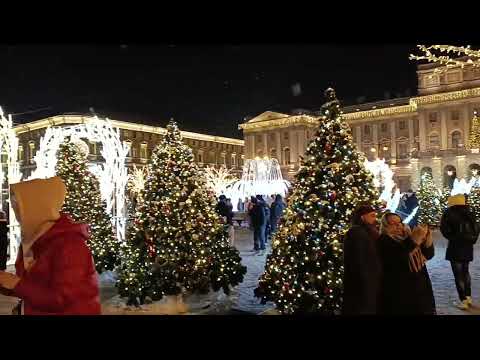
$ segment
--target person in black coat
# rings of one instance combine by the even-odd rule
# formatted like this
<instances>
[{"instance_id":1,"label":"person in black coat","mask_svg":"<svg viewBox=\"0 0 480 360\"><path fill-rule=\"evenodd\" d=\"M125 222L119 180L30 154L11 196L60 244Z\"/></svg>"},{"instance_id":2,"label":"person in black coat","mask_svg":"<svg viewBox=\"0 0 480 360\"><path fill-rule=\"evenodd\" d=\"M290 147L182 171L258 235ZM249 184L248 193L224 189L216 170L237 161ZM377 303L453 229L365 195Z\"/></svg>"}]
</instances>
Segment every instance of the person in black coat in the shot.
<instances>
[{"instance_id":1,"label":"person in black coat","mask_svg":"<svg viewBox=\"0 0 480 360\"><path fill-rule=\"evenodd\" d=\"M1 211L0 212L0 270L6 270L8 247L9 243L8 236L8 223L7 221L5 212Z\"/></svg>"},{"instance_id":2,"label":"person in black coat","mask_svg":"<svg viewBox=\"0 0 480 360\"><path fill-rule=\"evenodd\" d=\"M227 204L227 199L225 195L220 195L219 197L219 201L217 204L216 209L217 213L226 219L226 224L231 225L233 225L233 208L232 206Z\"/></svg>"},{"instance_id":3,"label":"person in black coat","mask_svg":"<svg viewBox=\"0 0 480 360\"><path fill-rule=\"evenodd\" d=\"M259 255L263 255L265 251L265 234L266 220L263 201L259 200L256 198L252 198L253 206L249 212L251 219L252 225L254 232L254 247L253 251Z\"/></svg>"},{"instance_id":4,"label":"person in black coat","mask_svg":"<svg viewBox=\"0 0 480 360\"><path fill-rule=\"evenodd\" d=\"M275 197L275 201L271 204L270 213L270 220L272 237L275 232L276 232L278 224L279 221L286 207L285 203L282 200L282 199L281 195L277 194Z\"/></svg>"},{"instance_id":5,"label":"person in black coat","mask_svg":"<svg viewBox=\"0 0 480 360\"><path fill-rule=\"evenodd\" d=\"M382 277L380 301L380 313L388 315L436 315L435 304L432 286L425 262L434 256L434 248L430 231L426 225L417 226L413 231L403 224L400 216L394 213L388 213L383 216L380 231L379 245L382 270Z\"/></svg>"},{"instance_id":6,"label":"person in black coat","mask_svg":"<svg viewBox=\"0 0 480 360\"><path fill-rule=\"evenodd\" d=\"M374 207L367 205L362 205L355 211L352 222L352 226L347 233L344 242L344 287L343 310L343 315L359 315L376 314L378 311L378 301L381 272L377 243L379 235L376 216L378 216Z\"/></svg>"},{"instance_id":7,"label":"person in black coat","mask_svg":"<svg viewBox=\"0 0 480 360\"><path fill-rule=\"evenodd\" d=\"M476 242L480 232L479 225L466 202L464 194L448 197L447 208L442 217L440 225L440 230L443 236L448 240L448 244L446 254L446 260L450 261L455 280L456 286L460 300L458 307L463 310L467 309L472 305L471 290L471 278L469 272L469 264L473 259L473 246Z\"/></svg>"}]
</instances>

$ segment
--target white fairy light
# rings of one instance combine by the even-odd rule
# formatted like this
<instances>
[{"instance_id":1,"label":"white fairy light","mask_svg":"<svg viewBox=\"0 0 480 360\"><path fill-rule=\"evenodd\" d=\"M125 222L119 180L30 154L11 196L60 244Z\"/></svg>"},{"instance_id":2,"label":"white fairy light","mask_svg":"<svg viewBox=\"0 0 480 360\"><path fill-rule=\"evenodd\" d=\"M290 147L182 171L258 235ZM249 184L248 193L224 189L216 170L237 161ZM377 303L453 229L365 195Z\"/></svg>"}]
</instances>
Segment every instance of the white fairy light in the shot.
<instances>
[{"instance_id":1,"label":"white fairy light","mask_svg":"<svg viewBox=\"0 0 480 360\"><path fill-rule=\"evenodd\" d=\"M203 171L203 175L206 181L206 185L214 192L216 196L226 193L228 188L232 184L237 180L231 172L231 170L224 167L223 166L218 169L213 168L215 167L207 166Z\"/></svg>"},{"instance_id":2,"label":"white fairy light","mask_svg":"<svg viewBox=\"0 0 480 360\"><path fill-rule=\"evenodd\" d=\"M7 156L7 174L8 184L16 183L20 181L21 175L18 160L18 139L13 129L13 123L11 115L5 117L2 109L0 106L0 150L5 149ZM10 204L9 213L9 223L10 251L11 256L7 264L11 264L15 262L15 254L17 253L20 240L20 227ZM4 178L3 169L0 169L1 173L2 183ZM1 165L0 168L4 168Z\"/></svg>"},{"instance_id":3,"label":"white fairy light","mask_svg":"<svg viewBox=\"0 0 480 360\"><path fill-rule=\"evenodd\" d=\"M436 45L425 46L427 45L417 45L417 48L424 54L418 55L411 54L409 58L411 60L426 60L429 62L440 65L443 67L434 69L434 73L445 73L451 68L455 68L459 67L463 69L466 66L470 66L476 68L480 67L480 50L473 50L468 46ZM455 54L458 56L462 56L462 58L453 58L450 53Z\"/></svg>"}]
</instances>

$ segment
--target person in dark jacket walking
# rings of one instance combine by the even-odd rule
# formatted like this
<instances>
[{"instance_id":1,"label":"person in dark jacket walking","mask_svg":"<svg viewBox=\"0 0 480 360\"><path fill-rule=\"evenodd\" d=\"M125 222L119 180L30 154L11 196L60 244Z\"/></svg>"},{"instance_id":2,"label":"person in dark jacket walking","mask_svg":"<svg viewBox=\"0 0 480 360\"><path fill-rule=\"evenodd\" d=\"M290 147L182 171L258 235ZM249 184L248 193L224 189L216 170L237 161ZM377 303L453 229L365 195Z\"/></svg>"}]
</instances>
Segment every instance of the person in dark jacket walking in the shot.
<instances>
[{"instance_id":1,"label":"person in dark jacket walking","mask_svg":"<svg viewBox=\"0 0 480 360\"><path fill-rule=\"evenodd\" d=\"M286 206L282 200L282 199L281 195L277 194L274 201L271 206L270 213L271 235L272 233L272 237L276 231L278 224L279 221L281 217Z\"/></svg>"},{"instance_id":2,"label":"person in dark jacket walking","mask_svg":"<svg viewBox=\"0 0 480 360\"><path fill-rule=\"evenodd\" d=\"M262 204L265 218L265 231L264 238L266 244L268 240L271 232L270 213L270 209L267 203L264 198L260 195L256 195L257 201L257 203Z\"/></svg>"},{"instance_id":3,"label":"person in dark jacket walking","mask_svg":"<svg viewBox=\"0 0 480 360\"><path fill-rule=\"evenodd\" d=\"M259 255L263 255L265 251L265 232L266 220L265 215L264 206L263 202L252 196L253 206L249 212L251 219L252 225L254 232L254 252Z\"/></svg>"},{"instance_id":4,"label":"person in dark jacket walking","mask_svg":"<svg viewBox=\"0 0 480 360\"><path fill-rule=\"evenodd\" d=\"M7 256L9 243L8 236L8 223L7 221L5 212L1 211L0 212L0 270L6 270L7 265Z\"/></svg>"},{"instance_id":5,"label":"person in dark jacket walking","mask_svg":"<svg viewBox=\"0 0 480 360\"><path fill-rule=\"evenodd\" d=\"M469 264L473 259L473 246L476 242L480 232L479 225L466 202L464 194L448 197L447 207L441 219L440 230L443 236L448 240L448 244L446 252L446 260L450 261L460 301L457 307L463 310L467 309L472 305L471 290L471 278L469 272Z\"/></svg>"},{"instance_id":6,"label":"person in dark jacket walking","mask_svg":"<svg viewBox=\"0 0 480 360\"><path fill-rule=\"evenodd\" d=\"M378 311L378 301L381 272L377 243L379 236L376 217L377 215L375 208L369 205L361 205L355 212L352 221L352 225L346 235L344 242L344 292L343 315L361 315L376 314Z\"/></svg>"},{"instance_id":7,"label":"person in dark jacket walking","mask_svg":"<svg viewBox=\"0 0 480 360\"><path fill-rule=\"evenodd\" d=\"M427 225L419 225L412 231L402 223L400 216L394 213L388 213L383 216L380 231L379 245L382 270L382 277L380 303L380 313L388 315L432 315L436 314L433 291L429 275L426 266L426 261L434 257L434 247L430 231Z\"/></svg>"}]
</instances>

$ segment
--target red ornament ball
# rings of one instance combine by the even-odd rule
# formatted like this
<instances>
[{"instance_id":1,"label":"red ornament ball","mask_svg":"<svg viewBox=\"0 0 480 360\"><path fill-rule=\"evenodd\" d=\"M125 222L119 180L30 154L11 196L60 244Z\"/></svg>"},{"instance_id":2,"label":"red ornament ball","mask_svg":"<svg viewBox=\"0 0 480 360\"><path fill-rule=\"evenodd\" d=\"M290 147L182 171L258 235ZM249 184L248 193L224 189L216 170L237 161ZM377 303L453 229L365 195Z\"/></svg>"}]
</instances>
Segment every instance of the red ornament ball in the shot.
<instances>
[{"instance_id":1,"label":"red ornament ball","mask_svg":"<svg viewBox=\"0 0 480 360\"><path fill-rule=\"evenodd\" d=\"M334 191L333 191L330 196L331 201L332 200L335 200L337 196L336 192Z\"/></svg>"}]
</instances>

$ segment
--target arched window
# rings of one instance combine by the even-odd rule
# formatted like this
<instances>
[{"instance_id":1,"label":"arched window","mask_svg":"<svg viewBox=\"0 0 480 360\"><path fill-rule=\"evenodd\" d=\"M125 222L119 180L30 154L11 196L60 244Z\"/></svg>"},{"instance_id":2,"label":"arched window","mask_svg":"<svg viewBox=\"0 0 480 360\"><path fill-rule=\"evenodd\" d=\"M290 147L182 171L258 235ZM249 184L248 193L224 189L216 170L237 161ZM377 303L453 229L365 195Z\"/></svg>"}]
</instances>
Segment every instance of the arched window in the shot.
<instances>
[{"instance_id":1,"label":"arched window","mask_svg":"<svg viewBox=\"0 0 480 360\"><path fill-rule=\"evenodd\" d=\"M457 131L452 132L451 136L452 144L452 148L458 148L459 146L462 142L462 137L461 132L457 130Z\"/></svg>"}]
</instances>

